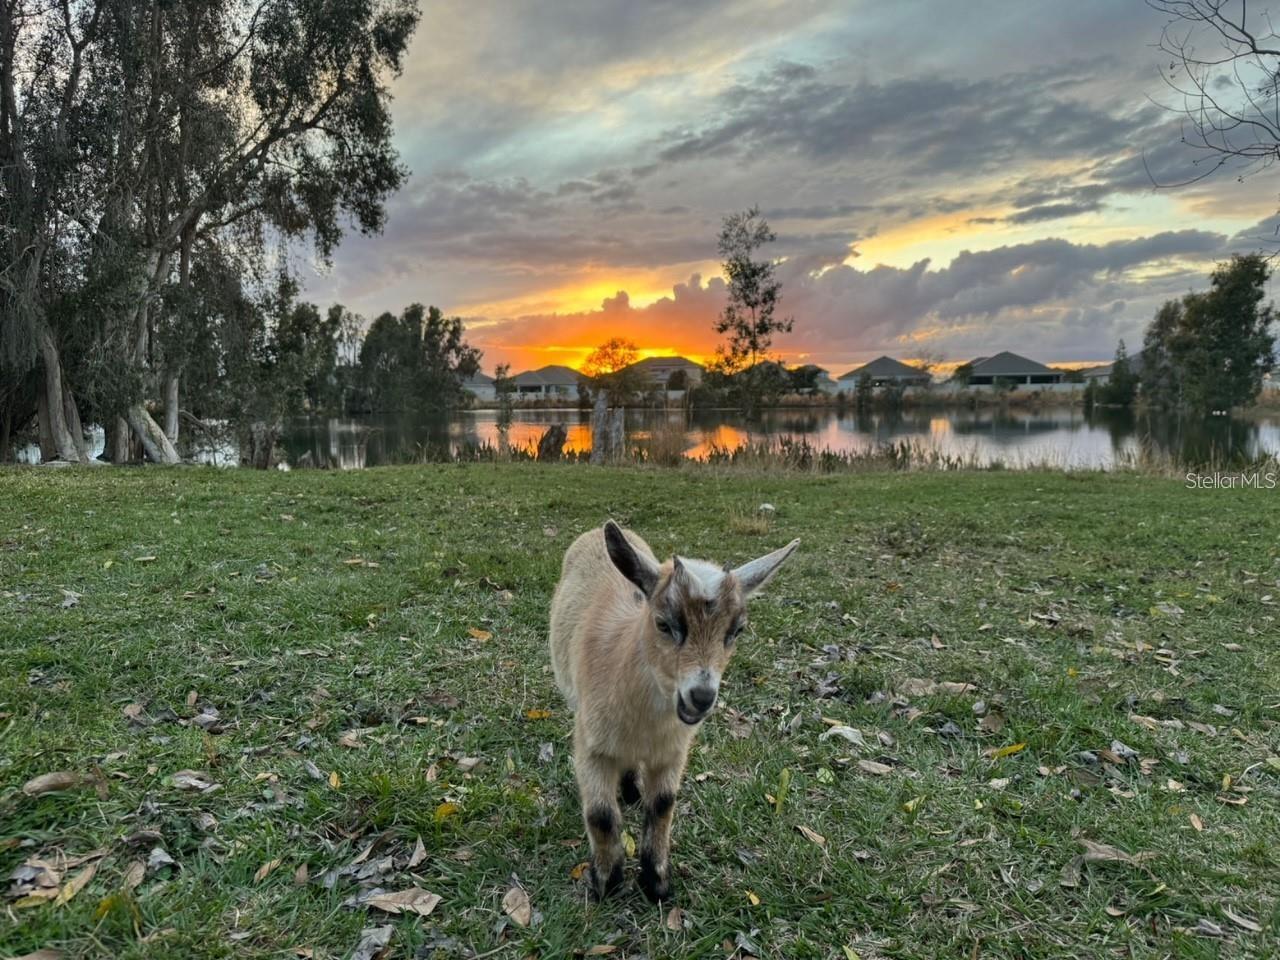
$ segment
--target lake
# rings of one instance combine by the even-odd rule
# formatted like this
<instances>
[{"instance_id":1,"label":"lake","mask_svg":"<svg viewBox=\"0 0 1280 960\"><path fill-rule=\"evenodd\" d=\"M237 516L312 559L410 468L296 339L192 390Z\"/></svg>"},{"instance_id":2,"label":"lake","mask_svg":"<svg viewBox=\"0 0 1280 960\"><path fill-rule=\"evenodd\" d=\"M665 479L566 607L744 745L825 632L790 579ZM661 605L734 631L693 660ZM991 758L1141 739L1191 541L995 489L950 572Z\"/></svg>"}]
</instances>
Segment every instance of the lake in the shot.
<instances>
[{"instance_id":1,"label":"lake","mask_svg":"<svg viewBox=\"0 0 1280 960\"><path fill-rule=\"evenodd\" d=\"M1246 418L1139 415L1122 411L1085 412L1078 408L1061 407L1038 410L916 410L861 414L829 408L775 409L748 420L734 411L627 411L628 439L642 446L653 429L670 424L684 432L685 457L704 458L709 451L789 438L806 441L816 448L845 453L863 453L889 443L909 443L922 452L979 466L1002 465L1011 468L1047 465L1069 469L1108 468L1129 462L1144 449L1180 464L1228 463L1280 454L1280 414ZM363 419L308 419L290 423L282 440L290 464L308 461L350 469L436 458L440 451L497 444L496 410L462 411L446 419L379 417ZM510 432L512 446L529 447L552 423L566 426L566 451L587 452L590 448L589 410L516 410Z\"/></svg>"}]
</instances>

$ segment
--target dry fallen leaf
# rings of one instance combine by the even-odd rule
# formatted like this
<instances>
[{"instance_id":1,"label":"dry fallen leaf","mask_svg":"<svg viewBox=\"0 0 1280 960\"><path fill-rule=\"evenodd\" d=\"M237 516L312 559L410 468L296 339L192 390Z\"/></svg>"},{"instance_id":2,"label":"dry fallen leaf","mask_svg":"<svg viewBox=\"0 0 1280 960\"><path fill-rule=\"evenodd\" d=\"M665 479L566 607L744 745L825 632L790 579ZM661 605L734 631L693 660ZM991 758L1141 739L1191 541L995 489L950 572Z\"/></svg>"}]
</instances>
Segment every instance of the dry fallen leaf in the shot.
<instances>
[{"instance_id":1,"label":"dry fallen leaf","mask_svg":"<svg viewBox=\"0 0 1280 960\"><path fill-rule=\"evenodd\" d=\"M539 720L546 719L552 716L552 711L547 709L530 709L525 711L525 717L529 720Z\"/></svg>"},{"instance_id":2,"label":"dry fallen leaf","mask_svg":"<svg viewBox=\"0 0 1280 960\"><path fill-rule=\"evenodd\" d=\"M745 889L745 895L752 906L759 906L761 902L760 898L752 889Z\"/></svg>"},{"instance_id":3,"label":"dry fallen leaf","mask_svg":"<svg viewBox=\"0 0 1280 960\"><path fill-rule=\"evenodd\" d=\"M390 925L366 928L361 933L360 939L349 960L371 960L382 955L384 949L389 944L394 932L394 927Z\"/></svg>"},{"instance_id":4,"label":"dry fallen leaf","mask_svg":"<svg viewBox=\"0 0 1280 960\"><path fill-rule=\"evenodd\" d=\"M1262 926L1257 922L1247 917L1235 913L1229 908L1223 907L1224 914L1238 926L1250 932L1261 932Z\"/></svg>"},{"instance_id":5,"label":"dry fallen leaf","mask_svg":"<svg viewBox=\"0 0 1280 960\"><path fill-rule=\"evenodd\" d=\"M1194 829L1198 832L1202 832L1204 828L1204 824L1202 820L1198 815L1194 813L1190 815L1189 819Z\"/></svg>"},{"instance_id":6,"label":"dry fallen leaf","mask_svg":"<svg viewBox=\"0 0 1280 960\"><path fill-rule=\"evenodd\" d=\"M621 839L627 857L631 858L635 858L637 848L635 839L629 832L623 831Z\"/></svg>"},{"instance_id":7,"label":"dry fallen leaf","mask_svg":"<svg viewBox=\"0 0 1280 960\"><path fill-rule=\"evenodd\" d=\"M797 824L796 829L809 840L820 847L824 847L827 841L825 837L803 824Z\"/></svg>"},{"instance_id":8,"label":"dry fallen leaf","mask_svg":"<svg viewBox=\"0 0 1280 960\"><path fill-rule=\"evenodd\" d=\"M838 736L855 745L861 747L866 747L865 740L860 730L844 725L836 725L819 735L818 740L822 742Z\"/></svg>"},{"instance_id":9,"label":"dry fallen leaf","mask_svg":"<svg viewBox=\"0 0 1280 960\"><path fill-rule=\"evenodd\" d=\"M146 868L145 862L140 860L134 860L128 866L125 871L123 879L123 888L126 892L131 891L140 885L145 876Z\"/></svg>"},{"instance_id":10,"label":"dry fallen leaf","mask_svg":"<svg viewBox=\"0 0 1280 960\"><path fill-rule=\"evenodd\" d=\"M98 864L93 861L68 881L62 888L54 901L54 905L62 905L68 902L90 882L96 873Z\"/></svg>"},{"instance_id":11,"label":"dry fallen leaf","mask_svg":"<svg viewBox=\"0 0 1280 960\"><path fill-rule=\"evenodd\" d=\"M438 895L417 887L412 887L406 890L393 893L383 893L368 898L365 902L368 906L394 914L405 913L412 913L422 916L429 916L443 899Z\"/></svg>"},{"instance_id":12,"label":"dry fallen leaf","mask_svg":"<svg viewBox=\"0 0 1280 960\"><path fill-rule=\"evenodd\" d=\"M276 859L263 863L254 874L253 881L256 884L262 881L281 864L282 859Z\"/></svg>"},{"instance_id":13,"label":"dry fallen leaf","mask_svg":"<svg viewBox=\"0 0 1280 960\"><path fill-rule=\"evenodd\" d=\"M331 771L328 776L327 781L330 787L335 790L339 789L342 784L341 776L336 771Z\"/></svg>"},{"instance_id":14,"label":"dry fallen leaf","mask_svg":"<svg viewBox=\"0 0 1280 960\"><path fill-rule=\"evenodd\" d=\"M209 792L220 786L212 780L209 774L201 771L189 770L180 770L173 774L169 779L172 786L178 789L185 789Z\"/></svg>"},{"instance_id":15,"label":"dry fallen leaf","mask_svg":"<svg viewBox=\"0 0 1280 960\"><path fill-rule=\"evenodd\" d=\"M570 878L575 881L580 880L589 868L589 861L583 861L574 866L570 872Z\"/></svg>"},{"instance_id":16,"label":"dry fallen leaf","mask_svg":"<svg viewBox=\"0 0 1280 960\"><path fill-rule=\"evenodd\" d=\"M438 805L434 812L434 819L436 823L441 823L445 820L456 815L460 811L460 807L457 803L446 801Z\"/></svg>"},{"instance_id":17,"label":"dry fallen leaf","mask_svg":"<svg viewBox=\"0 0 1280 960\"><path fill-rule=\"evenodd\" d=\"M19 957L15 957L14 960L61 960L63 955L59 951L49 948L44 948L31 953L26 954Z\"/></svg>"},{"instance_id":18,"label":"dry fallen leaf","mask_svg":"<svg viewBox=\"0 0 1280 960\"><path fill-rule=\"evenodd\" d=\"M468 632L471 637L478 641L487 641L492 639L493 634L489 631L473 627L468 627Z\"/></svg>"},{"instance_id":19,"label":"dry fallen leaf","mask_svg":"<svg viewBox=\"0 0 1280 960\"><path fill-rule=\"evenodd\" d=\"M880 776L886 775L892 772L892 768L885 764L876 761L866 760L860 760L856 763L860 769L869 774Z\"/></svg>"},{"instance_id":20,"label":"dry fallen leaf","mask_svg":"<svg viewBox=\"0 0 1280 960\"><path fill-rule=\"evenodd\" d=\"M59 771L45 774L35 777L25 783L22 789L24 794L34 796L49 792L71 789L83 785L87 779L80 774L69 771Z\"/></svg>"},{"instance_id":21,"label":"dry fallen leaf","mask_svg":"<svg viewBox=\"0 0 1280 960\"><path fill-rule=\"evenodd\" d=\"M532 909L528 895L522 887L512 886L505 894L502 902L503 910L512 921L522 927L527 927L532 919Z\"/></svg>"},{"instance_id":22,"label":"dry fallen leaf","mask_svg":"<svg viewBox=\"0 0 1280 960\"><path fill-rule=\"evenodd\" d=\"M583 956L599 956L611 954L619 950L616 945L603 944L596 945L584 951Z\"/></svg>"},{"instance_id":23,"label":"dry fallen leaf","mask_svg":"<svg viewBox=\"0 0 1280 960\"><path fill-rule=\"evenodd\" d=\"M668 929L674 931L679 931L683 928L684 918L684 911L679 907L673 907L666 916L665 924Z\"/></svg>"},{"instance_id":24,"label":"dry fallen leaf","mask_svg":"<svg viewBox=\"0 0 1280 960\"><path fill-rule=\"evenodd\" d=\"M1085 850L1083 858L1085 862L1119 862L1131 865L1137 865L1146 860L1152 859L1155 854L1147 853L1130 854L1114 846L1082 838L1078 841Z\"/></svg>"},{"instance_id":25,"label":"dry fallen leaf","mask_svg":"<svg viewBox=\"0 0 1280 960\"><path fill-rule=\"evenodd\" d=\"M410 869L415 867L424 861L427 855L423 842L420 836L416 840L414 848L406 865Z\"/></svg>"},{"instance_id":26,"label":"dry fallen leaf","mask_svg":"<svg viewBox=\"0 0 1280 960\"><path fill-rule=\"evenodd\" d=\"M302 863L296 870L294 876L294 884L300 886L304 886L308 883L309 877L309 871L307 863Z\"/></svg>"}]
</instances>

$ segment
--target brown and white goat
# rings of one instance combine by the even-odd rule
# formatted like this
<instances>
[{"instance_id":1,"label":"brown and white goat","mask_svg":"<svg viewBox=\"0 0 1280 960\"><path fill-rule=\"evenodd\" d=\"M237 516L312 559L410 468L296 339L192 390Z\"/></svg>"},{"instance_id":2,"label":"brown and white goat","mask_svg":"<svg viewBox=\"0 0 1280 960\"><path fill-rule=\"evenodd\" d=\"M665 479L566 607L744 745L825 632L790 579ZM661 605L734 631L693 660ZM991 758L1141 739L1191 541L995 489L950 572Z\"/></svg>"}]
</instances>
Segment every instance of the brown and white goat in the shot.
<instances>
[{"instance_id":1,"label":"brown and white goat","mask_svg":"<svg viewBox=\"0 0 1280 960\"><path fill-rule=\"evenodd\" d=\"M644 893L654 902L671 897L669 846L675 800L695 733L716 702L721 677L746 621L746 600L766 583L797 546L798 541L734 569L703 561L675 557L660 564L644 540L611 521L580 536L566 552L550 615L550 646L556 681L575 715L574 764L592 853L590 879L596 897L603 897L621 883L623 868L619 790L629 804L643 798L646 817L641 849L639 883Z\"/></svg>"}]
</instances>

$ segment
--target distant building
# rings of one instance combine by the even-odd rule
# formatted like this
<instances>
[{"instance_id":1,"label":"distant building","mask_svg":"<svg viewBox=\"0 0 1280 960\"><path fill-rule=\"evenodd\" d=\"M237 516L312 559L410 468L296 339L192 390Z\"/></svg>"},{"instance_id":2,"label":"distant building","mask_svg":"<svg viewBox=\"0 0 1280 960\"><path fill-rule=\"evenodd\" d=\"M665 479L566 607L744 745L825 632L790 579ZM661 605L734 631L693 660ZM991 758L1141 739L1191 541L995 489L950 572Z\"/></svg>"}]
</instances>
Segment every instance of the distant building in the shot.
<instances>
[{"instance_id":1,"label":"distant building","mask_svg":"<svg viewBox=\"0 0 1280 960\"><path fill-rule=\"evenodd\" d=\"M1036 361L1005 351L990 357L979 357L969 364L971 372L967 382L972 386L992 385L998 382L1025 385L1050 385L1063 383L1064 372L1047 366Z\"/></svg>"},{"instance_id":2,"label":"distant building","mask_svg":"<svg viewBox=\"0 0 1280 960\"><path fill-rule=\"evenodd\" d=\"M927 386L931 381L931 376L924 370L906 364L888 356L883 356L844 374L839 379L844 389L852 390L863 377L869 377L872 387L897 386Z\"/></svg>"},{"instance_id":3,"label":"distant building","mask_svg":"<svg viewBox=\"0 0 1280 960\"><path fill-rule=\"evenodd\" d=\"M671 389L686 389L701 383L705 368L700 365L683 357L677 356L648 357L635 362L628 369L637 373L655 388L664 390ZM678 372L683 372L685 387L670 386L672 376Z\"/></svg>"},{"instance_id":4,"label":"distant building","mask_svg":"<svg viewBox=\"0 0 1280 960\"><path fill-rule=\"evenodd\" d=\"M561 365L548 365L536 370L519 373L512 378L518 397L572 398L577 396L578 386L582 379L577 370Z\"/></svg>"},{"instance_id":5,"label":"distant building","mask_svg":"<svg viewBox=\"0 0 1280 960\"><path fill-rule=\"evenodd\" d=\"M495 379L478 370L470 377L463 380L461 385L463 390L472 394L478 401L492 401L496 399Z\"/></svg>"},{"instance_id":6,"label":"distant building","mask_svg":"<svg viewBox=\"0 0 1280 960\"><path fill-rule=\"evenodd\" d=\"M1110 379L1115 362L1093 367L1081 371L1086 383L1093 382L1100 386L1106 385ZM1140 350L1128 356L1128 361L1131 372L1136 375L1141 375L1143 368L1143 352Z\"/></svg>"}]
</instances>

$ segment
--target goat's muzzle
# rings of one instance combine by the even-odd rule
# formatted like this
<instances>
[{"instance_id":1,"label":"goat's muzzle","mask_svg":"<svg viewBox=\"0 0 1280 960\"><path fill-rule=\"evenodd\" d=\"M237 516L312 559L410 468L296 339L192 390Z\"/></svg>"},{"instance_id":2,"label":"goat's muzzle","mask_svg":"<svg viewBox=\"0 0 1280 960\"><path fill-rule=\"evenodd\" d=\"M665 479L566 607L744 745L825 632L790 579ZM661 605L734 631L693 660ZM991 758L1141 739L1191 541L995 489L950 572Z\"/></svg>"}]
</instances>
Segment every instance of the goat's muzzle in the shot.
<instances>
[{"instance_id":1,"label":"goat's muzzle","mask_svg":"<svg viewBox=\"0 0 1280 960\"><path fill-rule=\"evenodd\" d=\"M688 700L684 697L683 692L677 692L676 712L680 720L689 725L695 725L703 720L714 706L717 696L717 691L708 687L697 687L690 690Z\"/></svg>"}]
</instances>

